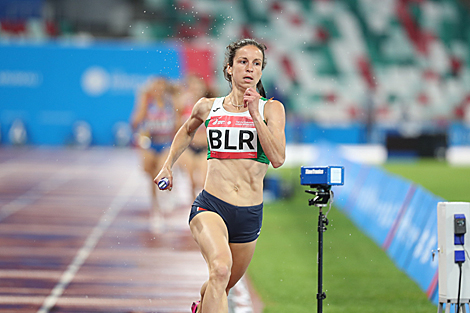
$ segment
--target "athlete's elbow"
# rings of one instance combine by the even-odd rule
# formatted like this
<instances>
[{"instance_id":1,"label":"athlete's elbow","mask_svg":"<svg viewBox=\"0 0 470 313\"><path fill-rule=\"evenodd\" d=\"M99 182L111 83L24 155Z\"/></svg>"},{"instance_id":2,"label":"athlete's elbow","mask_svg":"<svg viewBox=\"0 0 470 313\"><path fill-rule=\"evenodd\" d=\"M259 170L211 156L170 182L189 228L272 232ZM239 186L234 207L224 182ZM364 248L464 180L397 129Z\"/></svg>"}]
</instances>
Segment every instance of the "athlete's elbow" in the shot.
<instances>
[{"instance_id":1,"label":"athlete's elbow","mask_svg":"<svg viewBox=\"0 0 470 313\"><path fill-rule=\"evenodd\" d=\"M271 161L271 163L273 167L274 168L278 168L284 164L285 160L285 156L281 156L283 157L276 158L276 160Z\"/></svg>"}]
</instances>

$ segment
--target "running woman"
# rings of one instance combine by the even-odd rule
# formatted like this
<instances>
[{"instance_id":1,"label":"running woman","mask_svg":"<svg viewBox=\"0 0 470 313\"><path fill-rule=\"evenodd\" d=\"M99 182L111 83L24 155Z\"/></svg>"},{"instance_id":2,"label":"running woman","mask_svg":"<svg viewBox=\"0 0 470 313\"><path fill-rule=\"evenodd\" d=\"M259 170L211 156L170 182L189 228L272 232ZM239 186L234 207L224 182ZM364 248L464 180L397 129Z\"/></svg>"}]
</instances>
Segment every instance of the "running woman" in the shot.
<instances>
[{"instance_id":1,"label":"running woman","mask_svg":"<svg viewBox=\"0 0 470 313\"><path fill-rule=\"evenodd\" d=\"M173 102L173 98L169 90L169 85L165 78L160 77L151 80L139 95L131 122L132 129L138 133L138 145L141 149L143 168L150 178L151 185L151 203L152 207L150 217L150 223L152 231L158 233L162 231L164 227L164 215L158 204L156 189L153 179L158 172L167 156L170 145L177 128L176 123L177 118Z\"/></svg>"},{"instance_id":2,"label":"running woman","mask_svg":"<svg viewBox=\"0 0 470 313\"><path fill-rule=\"evenodd\" d=\"M190 230L208 266L209 278L201 288L201 300L192 304L191 311L199 313L228 313L227 293L244 275L253 256L257 240L261 230L263 203L263 180L270 162L275 169L279 167L285 162L285 112L283 104L275 100L267 100L261 80L262 72L266 64L265 46L252 39L242 39L227 46L223 70L225 78L230 83L231 91L227 96L218 98L202 98L195 104L190 117L178 131L171 146L169 154L161 170L154 180L157 184L164 177L169 178L168 190L173 186L172 166L190 143L200 125L205 124L208 143L208 166L204 189L197 197L192 206L189 219Z\"/></svg>"}]
</instances>

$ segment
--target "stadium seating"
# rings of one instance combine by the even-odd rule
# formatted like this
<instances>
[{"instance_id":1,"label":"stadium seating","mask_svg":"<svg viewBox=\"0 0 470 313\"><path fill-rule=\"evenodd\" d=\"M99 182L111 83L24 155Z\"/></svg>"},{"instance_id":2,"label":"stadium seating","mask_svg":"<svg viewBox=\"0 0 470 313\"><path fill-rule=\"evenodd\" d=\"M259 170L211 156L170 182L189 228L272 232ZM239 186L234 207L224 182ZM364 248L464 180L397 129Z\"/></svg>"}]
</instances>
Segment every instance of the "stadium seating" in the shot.
<instances>
[{"instance_id":1,"label":"stadium seating","mask_svg":"<svg viewBox=\"0 0 470 313\"><path fill-rule=\"evenodd\" d=\"M470 124L470 70L468 65L470 34L469 10L462 0L338 0L258 1L176 0L170 1L142 0L132 2L134 7L126 33L120 36L147 41L152 40L200 42L212 48L216 56L215 64L221 64L224 56L220 53L229 42L242 37L253 37L268 45L268 66L262 78L269 94L278 96L285 103L289 113L302 121L329 127L348 127L357 123L373 123L376 128L398 130L406 135L411 130L420 133L446 128L454 121ZM47 19L11 20L4 16L1 22L0 40L14 37L44 39L82 33L75 22L56 12L49 13ZM221 91L226 85L222 77L215 77ZM108 29L109 36L116 36L116 32Z\"/></svg>"}]
</instances>

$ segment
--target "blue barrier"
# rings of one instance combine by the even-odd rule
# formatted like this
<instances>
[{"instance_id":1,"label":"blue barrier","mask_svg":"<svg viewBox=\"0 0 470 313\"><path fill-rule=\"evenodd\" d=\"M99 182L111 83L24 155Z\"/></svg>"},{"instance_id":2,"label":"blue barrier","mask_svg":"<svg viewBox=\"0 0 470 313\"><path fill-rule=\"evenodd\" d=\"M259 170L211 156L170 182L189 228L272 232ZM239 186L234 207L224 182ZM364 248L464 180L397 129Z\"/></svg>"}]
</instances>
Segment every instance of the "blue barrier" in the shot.
<instances>
[{"instance_id":1,"label":"blue barrier","mask_svg":"<svg viewBox=\"0 0 470 313\"><path fill-rule=\"evenodd\" d=\"M313 143L317 144L322 141L326 141L338 144L356 144L365 142L365 126L361 124L353 124L342 127L324 127L315 123L301 123L303 124L289 125L287 132L288 135L296 138L301 143Z\"/></svg>"},{"instance_id":2,"label":"blue barrier","mask_svg":"<svg viewBox=\"0 0 470 313\"><path fill-rule=\"evenodd\" d=\"M402 219L398 226L395 234L390 234L390 239L383 247L394 261L398 268L403 270L408 266L410 253L416 244L419 236L422 232L423 227L429 218L428 210L425 209L429 205L428 200L432 198L428 191L419 186L414 189L416 190Z\"/></svg>"},{"instance_id":3,"label":"blue barrier","mask_svg":"<svg viewBox=\"0 0 470 313\"><path fill-rule=\"evenodd\" d=\"M136 91L151 76L164 76L170 79L177 79L181 77L181 53L177 47L167 44L146 45L126 43L103 42L79 46L60 42L51 42L43 44L0 44L0 115L1 133L7 133L10 126L16 118L23 120L29 133L29 143L34 144L60 145L67 144L71 137L73 125L76 121L83 120L90 124L93 134L92 144L103 145L112 145L114 141L113 126L119 122L127 122L134 106Z\"/></svg>"},{"instance_id":4,"label":"blue barrier","mask_svg":"<svg viewBox=\"0 0 470 313\"><path fill-rule=\"evenodd\" d=\"M346 160L340 164L349 170L344 173L345 177L343 178L349 183L342 186L336 190L335 189L334 200L335 204L341 207L345 207L350 199L354 194L354 190L358 180L362 176L360 175L362 167L356 164Z\"/></svg>"},{"instance_id":5,"label":"blue barrier","mask_svg":"<svg viewBox=\"0 0 470 313\"><path fill-rule=\"evenodd\" d=\"M448 135L449 146L459 146L470 145L470 127L467 125L461 122L452 122L449 128Z\"/></svg>"},{"instance_id":6,"label":"blue barrier","mask_svg":"<svg viewBox=\"0 0 470 313\"><path fill-rule=\"evenodd\" d=\"M426 223L422 229L417 241L409 256L409 263L405 270L405 271L412 279L416 281L421 288L430 295L433 282L436 279L438 266L438 262L437 258L432 259L432 250L437 250L437 203L443 200L436 197L428 202L429 206L425 209L429 215L429 217ZM437 281L435 287L437 286Z\"/></svg>"}]
</instances>

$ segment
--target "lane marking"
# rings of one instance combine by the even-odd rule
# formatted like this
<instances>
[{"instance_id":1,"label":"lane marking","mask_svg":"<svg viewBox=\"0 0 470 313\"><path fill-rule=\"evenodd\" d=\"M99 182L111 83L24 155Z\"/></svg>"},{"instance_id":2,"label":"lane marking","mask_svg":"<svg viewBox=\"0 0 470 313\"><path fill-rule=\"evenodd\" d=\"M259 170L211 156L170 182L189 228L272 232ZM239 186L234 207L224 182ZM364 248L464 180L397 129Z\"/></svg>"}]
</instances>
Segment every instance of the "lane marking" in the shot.
<instances>
[{"instance_id":1,"label":"lane marking","mask_svg":"<svg viewBox=\"0 0 470 313\"><path fill-rule=\"evenodd\" d=\"M80 268L94 249L101 237L114 220L121 210L138 188L140 177L135 169L134 170L110 205L110 208L103 214L98 223L87 238L84 244L66 270L62 275L59 281L52 290L49 296L44 301L37 313L48 313L55 305Z\"/></svg>"},{"instance_id":2,"label":"lane marking","mask_svg":"<svg viewBox=\"0 0 470 313\"><path fill-rule=\"evenodd\" d=\"M229 308L229 313L254 313L253 305L249 290L247 284L245 280L245 276L244 275L230 291L228 296Z\"/></svg>"}]
</instances>

